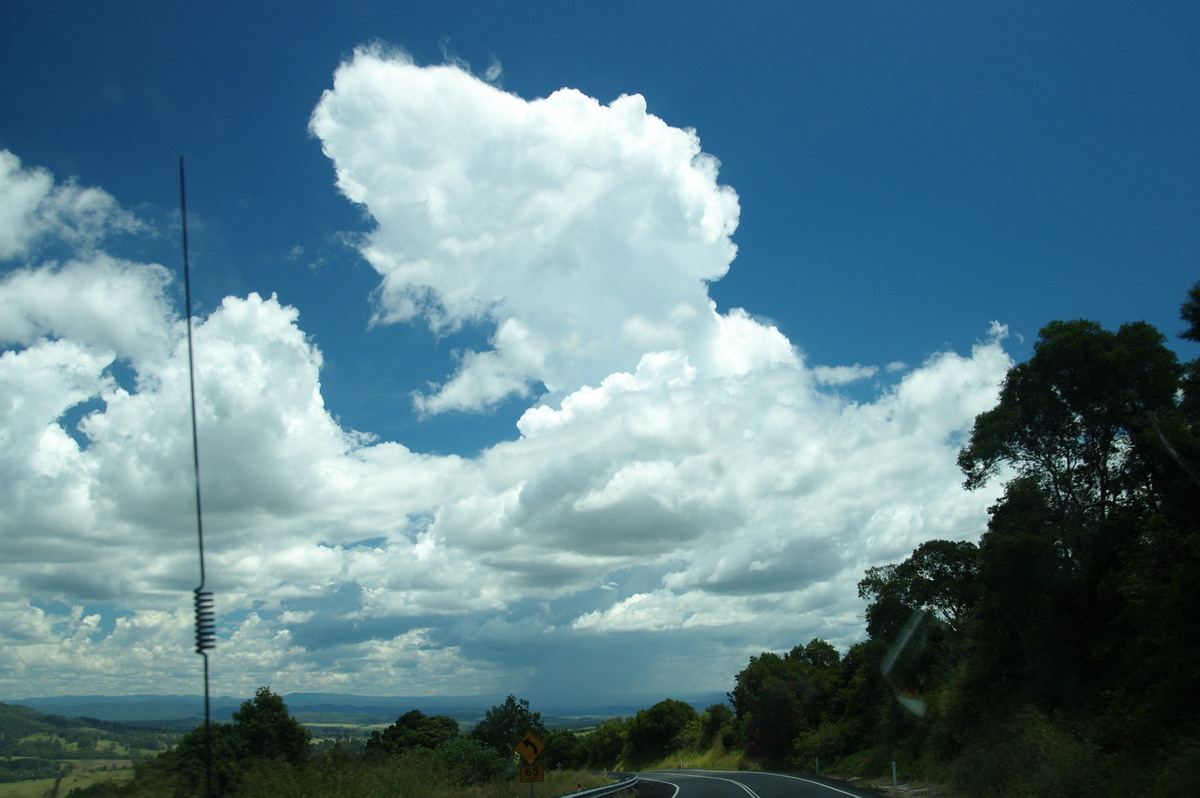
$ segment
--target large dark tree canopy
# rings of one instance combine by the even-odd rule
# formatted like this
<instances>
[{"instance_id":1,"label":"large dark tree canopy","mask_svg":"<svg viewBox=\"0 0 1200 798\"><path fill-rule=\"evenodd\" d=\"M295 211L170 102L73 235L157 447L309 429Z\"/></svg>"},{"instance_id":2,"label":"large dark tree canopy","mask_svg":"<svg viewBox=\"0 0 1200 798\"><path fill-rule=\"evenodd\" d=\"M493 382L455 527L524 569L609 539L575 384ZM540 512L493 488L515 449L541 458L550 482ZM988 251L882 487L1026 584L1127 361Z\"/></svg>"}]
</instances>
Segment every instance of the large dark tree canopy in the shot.
<instances>
[{"instance_id":1,"label":"large dark tree canopy","mask_svg":"<svg viewBox=\"0 0 1200 798\"><path fill-rule=\"evenodd\" d=\"M1195 561L1198 507L1196 418L1187 407L1194 399L1195 362L1188 377L1161 333L1143 322L1129 323L1112 332L1091 321L1052 322L1042 329L1031 359L1010 369L995 408L979 415L959 459L968 488L977 488L999 473L1010 478L979 546L980 599L973 613L972 638L979 685L1002 685L1005 697L1020 695L1049 711L1079 710L1100 695L1119 696L1117 673L1139 673L1140 683L1179 689L1164 666L1143 667L1148 652L1196 651L1195 628L1176 625L1170 640L1156 632L1162 618L1194 617L1176 563ZM1199 285L1184 305L1185 337L1197 335ZM869 573L863 584L881 594L901 565ZM1142 652L1119 668L1112 665L1132 650Z\"/></svg>"},{"instance_id":2,"label":"large dark tree canopy","mask_svg":"<svg viewBox=\"0 0 1200 798\"><path fill-rule=\"evenodd\" d=\"M307 729L290 715L283 699L266 687L260 687L253 698L243 702L238 710L233 713L233 726L244 743L249 755L261 759L283 758L294 764L302 764L307 758L311 736Z\"/></svg>"},{"instance_id":3,"label":"large dark tree canopy","mask_svg":"<svg viewBox=\"0 0 1200 798\"><path fill-rule=\"evenodd\" d=\"M1187 298L1181 307L1181 317L1187 326L1184 331L1180 333L1180 337L1200 344L1200 283L1196 283L1190 290Z\"/></svg>"},{"instance_id":4,"label":"large dark tree canopy","mask_svg":"<svg viewBox=\"0 0 1200 798\"><path fill-rule=\"evenodd\" d=\"M698 714L692 706L682 701L671 699L667 699L637 713L630 724L628 731L628 744L631 751L636 758L653 761L677 749L677 739L689 723L696 721Z\"/></svg>"},{"instance_id":5,"label":"large dark tree canopy","mask_svg":"<svg viewBox=\"0 0 1200 798\"><path fill-rule=\"evenodd\" d=\"M382 731L373 731L370 738L365 743L366 750L374 754L394 754L413 749L420 748L432 750L460 735L457 721L446 715L428 716L416 708L397 718L396 722Z\"/></svg>"},{"instance_id":6,"label":"large dark tree canopy","mask_svg":"<svg viewBox=\"0 0 1200 798\"><path fill-rule=\"evenodd\" d=\"M729 695L737 720L743 725L748 751L765 761L777 765L784 764L798 735L817 728L828 713L839 673L840 657L836 649L825 640L815 639L806 645L798 645L782 656L769 652L751 658L748 666L735 677L736 685Z\"/></svg>"},{"instance_id":7,"label":"large dark tree canopy","mask_svg":"<svg viewBox=\"0 0 1200 798\"><path fill-rule=\"evenodd\" d=\"M958 630L964 618L979 596L978 551L976 544L964 541L931 540L921 545L902 563L870 568L858 585L860 597L870 601L866 615L869 633L873 638L884 639L894 638L896 627L904 622L913 611L920 610L931 613L954 630Z\"/></svg>"},{"instance_id":8,"label":"large dark tree canopy","mask_svg":"<svg viewBox=\"0 0 1200 798\"><path fill-rule=\"evenodd\" d=\"M490 747L502 756L510 756L517 744L526 732L531 732L545 742L546 729L542 721L540 712L531 712L528 700L520 699L510 694L503 704L492 707L471 731L471 737Z\"/></svg>"},{"instance_id":9,"label":"large dark tree canopy","mask_svg":"<svg viewBox=\"0 0 1200 798\"><path fill-rule=\"evenodd\" d=\"M1138 462L1138 446L1150 442L1157 421L1175 413L1182 369L1159 331L1142 322L1126 324L1113 334L1092 321L1051 322L1042 329L1031 359L1010 369L995 408L977 416L969 441L958 457L968 488L978 488L1005 467L1034 480L1045 491L1052 508L1064 516L1106 518L1116 506L1139 500L1145 494L1147 474Z\"/></svg>"}]
</instances>

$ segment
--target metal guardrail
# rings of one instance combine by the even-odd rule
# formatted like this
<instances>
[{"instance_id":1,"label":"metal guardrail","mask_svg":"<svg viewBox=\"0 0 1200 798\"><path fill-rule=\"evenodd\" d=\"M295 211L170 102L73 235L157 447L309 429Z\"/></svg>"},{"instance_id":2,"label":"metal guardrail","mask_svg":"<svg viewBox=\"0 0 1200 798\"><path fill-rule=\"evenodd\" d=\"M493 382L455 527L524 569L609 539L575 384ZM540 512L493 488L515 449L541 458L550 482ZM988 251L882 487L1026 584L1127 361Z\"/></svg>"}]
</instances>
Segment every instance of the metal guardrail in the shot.
<instances>
[{"instance_id":1,"label":"metal guardrail","mask_svg":"<svg viewBox=\"0 0 1200 798\"><path fill-rule=\"evenodd\" d=\"M605 796L611 796L634 787L638 779L636 774L612 772L609 776L624 777L622 781L612 784L559 796L557 798L601 798Z\"/></svg>"}]
</instances>

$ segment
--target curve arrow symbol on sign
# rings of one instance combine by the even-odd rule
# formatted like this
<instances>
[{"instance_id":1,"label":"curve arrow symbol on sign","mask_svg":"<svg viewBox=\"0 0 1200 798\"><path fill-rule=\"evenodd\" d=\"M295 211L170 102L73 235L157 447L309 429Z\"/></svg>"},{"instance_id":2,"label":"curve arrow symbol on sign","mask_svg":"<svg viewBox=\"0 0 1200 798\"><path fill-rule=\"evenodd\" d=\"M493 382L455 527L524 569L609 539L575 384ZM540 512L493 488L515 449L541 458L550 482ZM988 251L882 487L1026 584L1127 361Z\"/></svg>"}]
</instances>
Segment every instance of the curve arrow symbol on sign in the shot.
<instances>
[{"instance_id":1,"label":"curve arrow symbol on sign","mask_svg":"<svg viewBox=\"0 0 1200 798\"><path fill-rule=\"evenodd\" d=\"M544 750L544 744L530 732L527 732L515 747L518 752L531 765Z\"/></svg>"}]
</instances>

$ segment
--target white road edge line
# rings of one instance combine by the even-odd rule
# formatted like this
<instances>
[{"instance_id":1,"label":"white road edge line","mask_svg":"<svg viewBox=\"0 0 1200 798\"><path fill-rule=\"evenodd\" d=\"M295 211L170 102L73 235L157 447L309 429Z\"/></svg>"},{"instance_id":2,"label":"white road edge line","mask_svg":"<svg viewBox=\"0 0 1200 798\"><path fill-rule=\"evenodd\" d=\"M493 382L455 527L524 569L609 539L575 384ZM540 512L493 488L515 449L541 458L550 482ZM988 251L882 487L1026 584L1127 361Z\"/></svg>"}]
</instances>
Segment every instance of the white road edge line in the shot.
<instances>
[{"instance_id":1,"label":"white road edge line","mask_svg":"<svg viewBox=\"0 0 1200 798\"><path fill-rule=\"evenodd\" d=\"M861 796L823 783L800 777L777 773L772 773L760 771L745 771L749 773L757 773L805 782L817 786L854 798L861 798ZM729 771L696 770L695 773L729 773Z\"/></svg>"},{"instance_id":2,"label":"white road edge line","mask_svg":"<svg viewBox=\"0 0 1200 798\"><path fill-rule=\"evenodd\" d=\"M826 788L832 791L854 798L861 798L860 796L823 783L800 777L791 776L783 774L773 774L787 778L801 781Z\"/></svg>"},{"instance_id":3,"label":"white road edge line","mask_svg":"<svg viewBox=\"0 0 1200 798\"><path fill-rule=\"evenodd\" d=\"M741 788L751 798L761 798L749 786L740 782L731 779L708 775L699 775L703 772L712 773L729 773L729 771L691 771L687 772L673 771L670 775L678 777L725 781ZM676 785L677 794L680 787Z\"/></svg>"},{"instance_id":4,"label":"white road edge line","mask_svg":"<svg viewBox=\"0 0 1200 798\"><path fill-rule=\"evenodd\" d=\"M701 776L698 778L704 778L723 781L733 784L740 787L752 798L760 798L750 787L740 782L738 782L732 779L709 776Z\"/></svg>"},{"instance_id":5,"label":"white road edge line","mask_svg":"<svg viewBox=\"0 0 1200 798\"><path fill-rule=\"evenodd\" d=\"M672 798L676 798L680 791L680 786L671 782L665 781L658 779L647 778L639 775L639 781L646 781L666 784L675 788L675 791L671 797Z\"/></svg>"}]
</instances>

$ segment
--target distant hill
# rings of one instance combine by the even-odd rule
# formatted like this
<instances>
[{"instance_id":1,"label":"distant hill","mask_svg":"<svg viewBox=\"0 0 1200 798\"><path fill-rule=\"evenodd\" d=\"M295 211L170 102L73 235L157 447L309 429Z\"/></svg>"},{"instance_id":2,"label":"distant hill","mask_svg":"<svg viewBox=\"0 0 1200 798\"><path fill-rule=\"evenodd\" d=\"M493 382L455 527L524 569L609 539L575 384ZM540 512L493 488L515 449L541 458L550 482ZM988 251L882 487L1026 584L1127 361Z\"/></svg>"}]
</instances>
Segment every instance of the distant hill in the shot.
<instances>
[{"instance_id":1,"label":"distant hill","mask_svg":"<svg viewBox=\"0 0 1200 798\"><path fill-rule=\"evenodd\" d=\"M419 709L427 714L446 714L470 726L493 706L502 702L503 696L408 696L392 697L326 693L291 693L283 696L290 711L301 722L320 722L332 716L344 716L390 722L411 709ZM65 696L4 699L5 703L18 704L45 712L71 717L86 717L112 721L161 724L177 728L192 728L203 720L203 698L199 696L141 694L126 696ZM684 701L700 709L725 700L724 692L675 696L649 697L640 702L636 696L619 702L576 702L533 706L549 725L560 725L553 720L629 716L668 697ZM214 721L226 722L247 697L212 697L211 712Z\"/></svg>"},{"instance_id":2,"label":"distant hill","mask_svg":"<svg viewBox=\"0 0 1200 798\"><path fill-rule=\"evenodd\" d=\"M37 779L57 778L66 760L77 763L80 759L92 762L91 769L99 769L94 763L99 760L103 769L128 767L130 762L150 757L176 743L180 736L178 731L86 717L68 717L57 714L47 714L27 706L0 703L0 783Z\"/></svg>"},{"instance_id":3,"label":"distant hill","mask_svg":"<svg viewBox=\"0 0 1200 798\"><path fill-rule=\"evenodd\" d=\"M12 699L7 702L33 708L42 712L71 717L89 717L112 721L129 722L165 722L187 720L203 721L203 697L169 695L132 695L128 696L83 696L33 697ZM213 714L216 719L219 712L229 716L240 704L240 700L222 697L213 699Z\"/></svg>"},{"instance_id":4,"label":"distant hill","mask_svg":"<svg viewBox=\"0 0 1200 798\"><path fill-rule=\"evenodd\" d=\"M0 743L11 743L21 738L33 735L60 735L82 729L110 735L143 735L149 730L159 730L159 727L149 727L144 724L131 724L114 720L97 718L93 716L69 716L56 713L48 713L26 705L0 702Z\"/></svg>"}]
</instances>

